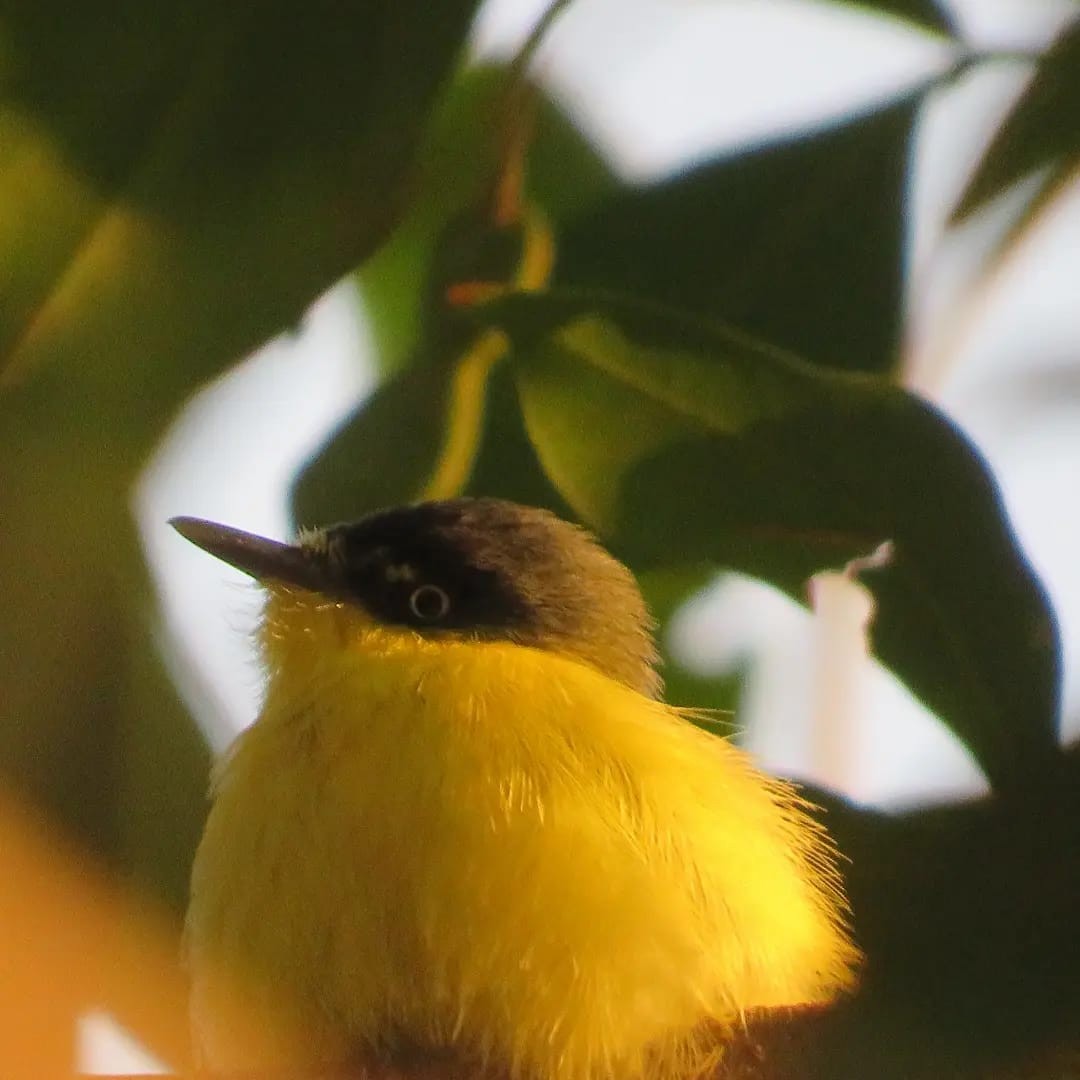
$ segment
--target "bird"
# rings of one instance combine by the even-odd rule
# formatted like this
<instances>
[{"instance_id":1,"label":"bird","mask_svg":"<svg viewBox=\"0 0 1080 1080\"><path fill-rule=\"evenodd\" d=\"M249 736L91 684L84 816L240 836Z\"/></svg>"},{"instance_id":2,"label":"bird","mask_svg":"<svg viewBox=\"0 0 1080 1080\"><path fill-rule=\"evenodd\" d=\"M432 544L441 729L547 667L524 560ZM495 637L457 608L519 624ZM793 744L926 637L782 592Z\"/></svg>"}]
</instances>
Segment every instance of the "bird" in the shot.
<instances>
[{"instance_id":1,"label":"bird","mask_svg":"<svg viewBox=\"0 0 1080 1080\"><path fill-rule=\"evenodd\" d=\"M514 1080L683 1080L710 1068L751 1010L832 1000L851 991L860 968L834 847L792 784L765 774L735 742L695 725L693 712L663 703L652 620L633 574L585 529L548 511L494 498L460 497L383 509L352 523L305 531L289 544L187 516L170 521L183 537L254 578L266 596L256 635L266 686L261 712L215 765L206 826L194 860L184 938L197 1049L207 1067L229 1069L284 1063L250 1057L284 1055L289 1066L315 1068L367 1061L452 1060ZM220 1002L235 979L248 999L304 1031L288 1049L237 1047Z\"/></svg>"}]
</instances>

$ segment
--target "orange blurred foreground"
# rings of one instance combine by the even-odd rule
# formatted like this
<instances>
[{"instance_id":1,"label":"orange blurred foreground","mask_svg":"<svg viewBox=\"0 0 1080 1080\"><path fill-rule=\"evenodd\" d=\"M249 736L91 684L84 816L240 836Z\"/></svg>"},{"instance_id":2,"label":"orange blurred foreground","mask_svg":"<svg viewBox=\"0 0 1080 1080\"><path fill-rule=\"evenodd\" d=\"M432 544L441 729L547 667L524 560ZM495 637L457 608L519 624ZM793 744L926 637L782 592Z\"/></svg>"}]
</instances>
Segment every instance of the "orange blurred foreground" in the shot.
<instances>
[{"instance_id":1,"label":"orange blurred foreground","mask_svg":"<svg viewBox=\"0 0 1080 1080\"><path fill-rule=\"evenodd\" d=\"M0 792L0 1074L12 1080L48 1080L75 1075L77 1020L91 1009L109 1013L170 1069L183 1074L191 1069L186 979L179 965L177 921L108 879L100 868L8 791ZM263 1024L229 1004L227 1021L239 1044L255 1047L271 1041L280 1045L280 1024ZM276 1028L272 1041L263 1036Z\"/></svg>"},{"instance_id":2,"label":"orange blurred foreground","mask_svg":"<svg viewBox=\"0 0 1080 1080\"><path fill-rule=\"evenodd\" d=\"M178 965L176 925L106 880L100 869L8 792L0 792L0 995L0 1071L5 1077L42 1079L74 1076L77 1018L89 1010L102 1009L113 1015L158 1057L181 1071L190 1064L185 981Z\"/></svg>"}]
</instances>

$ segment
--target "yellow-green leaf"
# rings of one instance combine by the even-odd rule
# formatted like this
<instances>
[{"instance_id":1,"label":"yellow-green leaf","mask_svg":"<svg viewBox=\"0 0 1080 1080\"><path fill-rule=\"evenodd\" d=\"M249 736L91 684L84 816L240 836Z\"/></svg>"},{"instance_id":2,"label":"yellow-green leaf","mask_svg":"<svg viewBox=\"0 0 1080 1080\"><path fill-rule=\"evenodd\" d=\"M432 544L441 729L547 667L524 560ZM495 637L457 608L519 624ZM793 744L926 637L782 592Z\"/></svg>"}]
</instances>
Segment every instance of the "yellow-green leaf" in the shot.
<instances>
[{"instance_id":1,"label":"yellow-green leaf","mask_svg":"<svg viewBox=\"0 0 1080 1080\"><path fill-rule=\"evenodd\" d=\"M585 295L550 294L501 300L482 313L513 339L512 361L529 435L550 478L579 514L599 528L636 570L707 561L762 577L803 600L807 578L820 569L842 566L889 541L891 559L860 574L878 601L872 639L878 655L968 744L994 784L1007 789L1039 773L1056 755L1059 662L1056 623L1041 586L1016 543L990 473L974 448L940 413L882 379L818 369L718 326L697 323L633 301Z\"/></svg>"}]
</instances>

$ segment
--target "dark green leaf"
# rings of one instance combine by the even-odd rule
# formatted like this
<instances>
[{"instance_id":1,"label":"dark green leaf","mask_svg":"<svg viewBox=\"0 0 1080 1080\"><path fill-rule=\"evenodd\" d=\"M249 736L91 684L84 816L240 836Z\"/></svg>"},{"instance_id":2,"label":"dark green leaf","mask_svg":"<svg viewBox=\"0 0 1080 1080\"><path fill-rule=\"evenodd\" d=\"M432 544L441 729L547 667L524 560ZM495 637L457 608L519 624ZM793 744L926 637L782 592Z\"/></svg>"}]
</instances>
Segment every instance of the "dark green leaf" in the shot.
<instances>
[{"instance_id":1,"label":"dark green leaf","mask_svg":"<svg viewBox=\"0 0 1080 1080\"><path fill-rule=\"evenodd\" d=\"M466 70L451 84L434 113L418 153L416 198L388 241L356 270L356 280L368 308L376 346L376 362L381 372L390 373L413 362L423 362L422 333L430 314L424 306L430 299L430 281L439 238L453 218L476 208L498 165L495 131L507 76L504 68L483 67Z\"/></svg>"},{"instance_id":2,"label":"dark green leaf","mask_svg":"<svg viewBox=\"0 0 1080 1080\"><path fill-rule=\"evenodd\" d=\"M160 894L174 910L182 910L189 897L190 868L209 807L206 791L212 763L210 750L181 697L160 652L152 606L148 595L144 619L129 610L124 615L129 637L122 655L127 666L113 716L118 725L112 765L97 781L108 785L104 794L115 808L116 857L126 876Z\"/></svg>"},{"instance_id":3,"label":"dark green leaf","mask_svg":"<svg viewBox=\"0 0 1080 1080\"><path fill-rule=\"evenodd\" d=\"M1046 170L1038 189L1045 192L1053 189L1080 164L1080 19L1065 27L1048 52L1038 62L1030 83L999 130L966 188L953 214L954 222L963 220L1022 178L1038 170ZM1033 205L1042 201L1036 196Z\"/></svg>"},{"instance_id":4,"label":"dark green leaf","mask_svg":"<svg viewBox=\"0 0 1080 1080\"><path fill-rule=\"evenodd\" d=\"M383 383L331 437L322 451L301 471L294 483L291 499L295 520L302 525L313 526L354 519L372 511L416 499L434 470L444 437L454 366L440 363L427 363L406 369Z\"/></svg>"},{"instance_id":5,"label":"dark green leaf","mask_svg":"<svg viewBox=\"0 0 1080 1080\"><path fill-rule=\"evenodd\" d=\"M22 429L8 413L0 434L4 535L0 550L0 574L7 617L0 622L0 777L69 829L88 847L179 910L186 900L191 858L205 812L210 753L161 664L140 551L131 525L127 488L115 488L115 461L77 425L41 431Z\"/></svg>"},{"instance_id":6,"label":"dark green leaf","mask_svg":"<svg viewBox=\"0 0 1080 1080\"><path fill-rule=\"evenodd\" d=\"M435 474L452 414L454 363L430 362L409 367L386 381L331 437L326 446L300 474L292 490L293 515L300 524L315 525L357 518L376 509L408 502L420 497ZM497 367L482 388L483 401L472 469L462 477L462 493L510 498L572 516L540 467L522 424L510 373Z\"/></svg>"},{"instance_id":7,"label":"dark green leaf","mask_svg":"<svg viewBox=\"0 0 1080 1080\"><path fill-rule=\"evenodd\" d=\"M425 329L433 315L431 279L451 225L471 215L479 230L487 228L477 211L498 169L508 76L506 68L482 67L467 70L452 84L431 122L421 149L416 200L390 239L357 272L356 279L366 301L373 328L380 371L388 372L424 359ZM615 186L615 180L598 155L560 109L537 89L530 102L532 131L526 163L526 194L556 223L574 219Z\"/></svg>"},{"instance_id":8,"label":"dark green leaf","mask_svg":"<svg viewBox=\"0 0 1080 1080\"><path fill-rule=\"evenodd\" d=\"M458 0L437 6L383 2L344 8L324 0L302 8L282 0L252 7L208 3L148 5L120 0L84 9L59 0L0 8L0 49L6 73L0 88L0 315L0 365L16 373L70 360L80 377L126 387L145 415L160 392L152 377L166 355L185 386L219 368L276 330L290 325L315 295L375 248L404 206L405 180L429 106L460 45L474 1Z\"/></svg>"},{"instance_id":9,"label":"dark green leaf","mask_svg":"<svg viewBox=\"0 0 1080 1080\"><path fill-rule=\"evenodd\" d=\"M823 365L857 370L888 371L896 363L902 331L904 216L910 137L919 102L913 98L858 118L778 144L710 162L662 183L625 191L572 225L562 236L556 279L562 284L620 290L735 324Z\"/></svg>"},{"instance_id":10,"label":"dark green leaf","mask_svg":"<svg viewBox=\"0 0 1080 1080\"><path fill-rule=\"evenodd\" d=\"M460 77L433 120L422 153L420 198L389 241L356 274L374 324L379 367L391 380L328 440L294 485L292 501L296 520L312 524L356 516L375 508L417 498L434 475L450 419L453 371L471 346L472 329L465 333L441 299L456 270L494 252L501 256L505 229L494 228L477 209L499 163L495 154L506 92L506 71L482 67ZM485 391L488 399L472 475L460 477L466 492L506 496L565 512L566 507L547 480L524 433L509 375L495 370ZM553 104L542 98L533 102L535 130L528 153L527 190L555 218L572 218L615 183L592 149ZM515 258L504 266L488 269L492 278L509 277Z\"/></svg>"},{"instance_id":11,"label":"dark green leaf","mask_svg":"<svg viewBox=\"0 0 1080 1080\"><path fill-rule=\"evenodd\" d=\"M0 4L0 380L0 588L7 616L0 623L0 771L103 853L180 903L193 840L204 808L206 751L160 667L130 508L131 487L168 423L197 387L277 329L292 324L315 296L374 248L403 209L416 143L437 90L455 60L474 4L469 0L431 6L410 0L344 6L319 0L303 7L280 0L254 6L112 0L86 7L60 0Z\"/></svg>"},{"instance_id":12,"label":"dark green leaf","mask_svg":"<svg viewBox=\"0 0 1080 1080\"><path fill-rule=\"evenodd\" d=\"M1065 944L1074 938L1075 899L1080 882L1080 759L1074 747L1059 763L1061 767L1012 799L990 798L893 815L880 814L811 792L811 801L829 805L824 821L846 857L843 868L858 938L871 960L858 1023L869 1048L885 1045L890 1063L897 1039L882 1040L882 1023L904 1018L896 1036L914 1044L931 1042L923 1068L899 1071L888 1075L940 1077L943 1041L951 1045L953 1060L988 1060L986 1067L963 1072L963 1076L1052 1078L1075 1075L1073 1067L1014 1069L988 1068L990 1061L1031 1059L1039 1047L1072 1047L1080 989L1074 954ZM881 1075L878 1067L854 1075Z\"/></svg>"},{"instance_id":13,"label":"dark green leaf","mask_svg":"<svg viewBox=\"0 0 1080 1080\"><path fill-rule=\"evenodd\" d=\"M484 431L473 471L464 488L464 493L477 496L500 497L551 510L562 517L573 519L573 512L546 475L524 428L512 373L504 362L494 371L489 382Z\"/></svg>"},{"instance_id":14,"label":"dark green leaf","mask_svg":"<svg viewBox=\"0 0 1080 1080\"><path fill-rule=\"evenodd\" d=\"M881 379L822 371L719 327L699 324L632 302L585 296L511 297L486 313L511 335L521 402L530 436L551 479L579 514L602 531L637 570L707 560L764 578L802 599L811 574L868 554L886 540L894 546L890 563L862 574L878 602L873 638L877 653L970 747L994 784L1006 787L1034 774L1056 755L1058 656L1056 625L1041 587L1017 546L992 480L975 450L938 412Z\"/></svg>"}]
</instances>

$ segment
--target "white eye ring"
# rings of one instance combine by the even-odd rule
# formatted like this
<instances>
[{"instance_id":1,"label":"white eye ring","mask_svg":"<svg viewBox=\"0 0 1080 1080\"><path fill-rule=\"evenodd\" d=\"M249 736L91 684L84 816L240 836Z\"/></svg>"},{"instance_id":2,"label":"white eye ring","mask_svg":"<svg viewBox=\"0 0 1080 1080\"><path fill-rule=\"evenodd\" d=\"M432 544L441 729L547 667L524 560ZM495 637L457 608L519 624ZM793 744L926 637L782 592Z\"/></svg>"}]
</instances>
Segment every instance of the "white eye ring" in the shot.
<instances>
[{"instance_id":1,"label":"white eye ring","mask_svg":"<svg viewBox=\"0 0 1080 1080\"><path fill-rule=\"evenodd\" d=\"M425 622L432 622L440 620L450 611L450 599L447 593L440 587L432 584L424 584L415 589L409 597L409 607L412 614L418 619Z\"/></svg>"}]
</instances>

